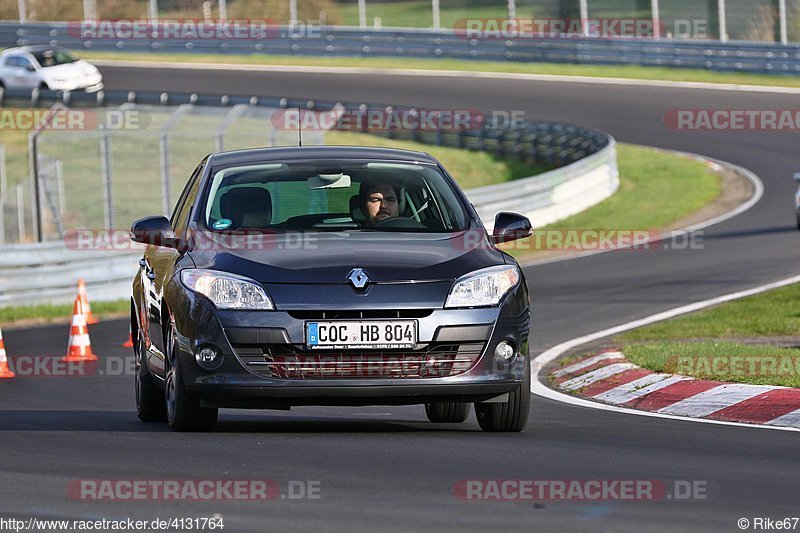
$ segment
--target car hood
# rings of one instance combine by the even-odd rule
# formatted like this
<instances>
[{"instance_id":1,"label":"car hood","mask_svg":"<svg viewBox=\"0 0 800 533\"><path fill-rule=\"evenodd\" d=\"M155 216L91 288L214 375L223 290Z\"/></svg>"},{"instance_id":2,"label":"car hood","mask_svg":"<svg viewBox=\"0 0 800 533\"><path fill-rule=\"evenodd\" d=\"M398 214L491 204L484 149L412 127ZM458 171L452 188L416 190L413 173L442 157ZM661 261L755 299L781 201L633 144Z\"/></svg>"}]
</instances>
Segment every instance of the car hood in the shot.
<instances>
[{"instance_id":1,"label":"car hood","mask_svg":"<svg viewBox=\"0 0 800 533\"><path fill-rule=\"evenodd\" d=\"M218 270L242 275L266 284L343 284L354 267L363 269L373 283L427 282L453 280L473 270L504 263L504 255L489 245L484 229L445 235L378 232L304 233L241 237L210 233L198 240L190 254L197 267Z\"/></svg>"},{"instance_id":2,"label":"car hood","mask_svg":"<svg viewBox=\"0 0 800 533\"><path fill-rule=\"evenodd\" d=\"M47 79L69 79L81 77L83 75L94 75L97 71L96 67L82 60L79 60L72 63L65 64L42 68L41 71L42 75Z\"/></svg>"}]
</instances>

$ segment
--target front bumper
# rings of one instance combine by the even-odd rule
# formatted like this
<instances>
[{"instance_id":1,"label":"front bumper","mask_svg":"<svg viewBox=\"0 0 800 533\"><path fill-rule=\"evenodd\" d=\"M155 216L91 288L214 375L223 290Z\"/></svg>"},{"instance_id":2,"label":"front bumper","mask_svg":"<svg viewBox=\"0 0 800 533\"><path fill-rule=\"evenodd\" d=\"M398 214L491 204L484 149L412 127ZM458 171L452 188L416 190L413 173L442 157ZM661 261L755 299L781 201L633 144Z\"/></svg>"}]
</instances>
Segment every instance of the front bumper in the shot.
<instances>
[{"instance_id":1,"label":"front bumper","mask_svg":"<svg viewBox=\"0 0 800 533\"><path fill-rule=\"evenodd\" d=\"M422 374L362 376L340 375L325 378L321 375L282 377L267 374L253 364L263 351L267 355L274 346L304 352L305 320L292 311L219 311L206 298L182 289L176 295L179 301L173 304L183 379L188 389L199 396L203 405L243 408L286 408L297 405L399 405L443 401L479 402L497 400L520 386L529 365L528 342L530 315L525 288L520 288L517 294L511 294L500 308L462 309L431 309L418 318L418 347L423 353L429 347L442 344L478 346L473 362L455 375L432 377ZM222 364L214 371L203 370L195 361L194 352L203 345L214 345L222 354ZM512 343L517 353L511 361L500 363L493 356L495 345L504 340Z\"/></svg>"},{"instance_id":2,"label":"front bumper","mask_svg":"<svg viewBox=\"0 0 800 533\"><path fill-rule=\"evenodd\" d=\"M83 78L61 82L52 81L47 84L51 90L60 91L84 91L88 93L93 93L98 92L104 88L101 76L91 76Z\"/></svg>"}]
</instances>

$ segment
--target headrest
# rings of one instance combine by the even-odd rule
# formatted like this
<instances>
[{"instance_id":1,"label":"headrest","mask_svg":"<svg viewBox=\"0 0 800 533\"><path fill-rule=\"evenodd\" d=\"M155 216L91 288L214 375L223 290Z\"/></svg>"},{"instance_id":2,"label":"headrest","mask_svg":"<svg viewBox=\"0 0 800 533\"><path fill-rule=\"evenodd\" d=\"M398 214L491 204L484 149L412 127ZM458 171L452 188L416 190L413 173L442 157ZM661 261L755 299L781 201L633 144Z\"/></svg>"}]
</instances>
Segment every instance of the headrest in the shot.
<instances>
[{"instance_id":1,"label":"headrest","mask_svg":"<svg viewBox=\"0 0 800 533\"><path fill-rule=\"evenodd\" d=\"M362 209L362 198L360 194L352 195L349 201L349 210L351 217L353 221L361 225L366 224L366 216Z\"/></svg>"},{"instance_id":2,"label":"headrest","mask_svg":"<svg viewBox=\"0 0 800 533\"><path fill-rule=\"evenodd\" d=\"M230 229L249 228L264 228L270 225L272 216L272 203L269 191L261 187L238 187L229 190L220 197L220 209L221 217L232 220Z\"/></svg>"}]
</instances>

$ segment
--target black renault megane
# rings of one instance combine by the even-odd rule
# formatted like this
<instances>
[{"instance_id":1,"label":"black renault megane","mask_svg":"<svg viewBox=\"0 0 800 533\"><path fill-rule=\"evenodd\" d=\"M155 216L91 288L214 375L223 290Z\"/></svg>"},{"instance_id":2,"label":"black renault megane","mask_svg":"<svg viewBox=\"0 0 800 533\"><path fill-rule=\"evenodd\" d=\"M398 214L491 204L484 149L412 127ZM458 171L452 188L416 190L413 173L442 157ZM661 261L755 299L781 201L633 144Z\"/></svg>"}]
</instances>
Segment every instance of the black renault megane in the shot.
<instances>
[{"instance_id":1,"label":"black renault megane","mask_svg":"<svg viewBox=\"0 0 800 533\"><path fill-rule=\"evenodd\" d=\"M427 418L438 423L464 422L473 403L480 428L489 431L520 431L527 422L530 398L529 338L531 306L523 273L514 259L494 245L530 235L531 223L522 215L498 213L490 236L473 207L445 169L428 154L390 149L351 147L301 147L259 149L210 154L197 166L181 194L171 218L157 216L140 219L131 227L131 239L148 245L133 283L131 322L136 360L136 405L142 421L166 421L176 430L211 430L216 422L219 408L289 409L300 405L424 405Z\"/></svg>"}]
</instances>

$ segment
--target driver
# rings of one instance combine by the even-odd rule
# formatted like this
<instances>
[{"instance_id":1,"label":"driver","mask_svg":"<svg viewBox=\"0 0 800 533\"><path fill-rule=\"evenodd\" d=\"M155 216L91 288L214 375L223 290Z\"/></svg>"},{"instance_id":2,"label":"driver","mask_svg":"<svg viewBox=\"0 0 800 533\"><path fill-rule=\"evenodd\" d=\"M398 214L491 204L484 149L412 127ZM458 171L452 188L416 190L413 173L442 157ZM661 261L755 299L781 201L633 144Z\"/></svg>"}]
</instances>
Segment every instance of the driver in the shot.
<instances>
[{"instance_id":1,"label":"driver","mask_svg":"<svg viewBox=\"0 0 800 533\"><path fill-rule=\"evenodd\" d=\"M396 189L390 184L379 182L368 186L363 192L362 199L362 210L366 217L366 222L368 226L373 226L387 219L397 217L399 213L399 208L398 195Z\"/></svg>"}]
</instances>

